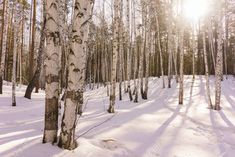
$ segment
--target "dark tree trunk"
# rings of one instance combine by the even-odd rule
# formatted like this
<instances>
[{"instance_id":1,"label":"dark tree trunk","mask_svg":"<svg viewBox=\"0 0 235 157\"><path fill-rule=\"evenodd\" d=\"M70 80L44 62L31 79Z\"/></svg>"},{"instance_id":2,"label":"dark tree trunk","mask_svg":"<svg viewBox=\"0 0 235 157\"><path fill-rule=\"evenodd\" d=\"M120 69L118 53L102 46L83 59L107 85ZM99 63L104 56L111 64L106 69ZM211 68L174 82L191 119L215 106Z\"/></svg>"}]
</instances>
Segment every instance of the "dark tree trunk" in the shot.
<instances>
[{"instance_id":1,"label":"dark tree trunk","mask_svg":"<svg viewBox=\"0 0 235 157\"><path fill-rule=\"evenodd\" d=\"M37 61L37 68L32 79L31 80L26 90L25 95L24 97L30 99L31 99L31 95L33 90L35 86L39 80L39 78L42 66L42 61L43 49L45 41L45 35L44 31L45 27L45 22L46 24L45 17L42 25L40 44L39 47L39 53L38 51L39 55Z\"/></svg>"}]
</instances>

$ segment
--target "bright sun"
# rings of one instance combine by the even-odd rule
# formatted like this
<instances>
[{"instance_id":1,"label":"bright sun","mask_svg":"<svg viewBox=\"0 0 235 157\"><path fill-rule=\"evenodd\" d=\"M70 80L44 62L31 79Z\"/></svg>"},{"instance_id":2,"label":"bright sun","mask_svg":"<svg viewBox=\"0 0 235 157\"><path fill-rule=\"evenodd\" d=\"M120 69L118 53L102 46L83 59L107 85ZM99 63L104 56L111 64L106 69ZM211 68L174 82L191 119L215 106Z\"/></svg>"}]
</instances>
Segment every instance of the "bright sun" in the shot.
<instances>
[{"instance_id":1,"label":"bright sun","mask_svg":"<svg viewBox=\"0 0 235 157\"><path fill-rule=\"evenodd\" d=\"M184 0L183 11L184 9L184 16L189 20L192 22L196 22L201 18L207 14L208 10L208 0Z\"/></svg>"}]
</instances>

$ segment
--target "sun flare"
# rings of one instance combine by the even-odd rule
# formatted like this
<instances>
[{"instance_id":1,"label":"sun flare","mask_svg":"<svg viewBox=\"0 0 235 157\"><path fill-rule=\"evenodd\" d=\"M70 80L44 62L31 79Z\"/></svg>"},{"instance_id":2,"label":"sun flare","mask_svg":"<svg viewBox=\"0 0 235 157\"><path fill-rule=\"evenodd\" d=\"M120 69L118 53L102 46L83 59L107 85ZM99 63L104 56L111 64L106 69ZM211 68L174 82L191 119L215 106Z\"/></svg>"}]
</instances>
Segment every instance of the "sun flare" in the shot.
<instances>
[{"instance_id":1,"label":"sun flare","mask_svg":"<svg viewBox=\"0 0 235 157\"><path fill-rule=\"evenodd\" d=\"M193 22L195 22L199 20L199 19L204 17L208 13L208 9L209 5L208 4L208 0L184 0L183 11L184 9L184 16L189 20Z\"/></svg>"}]
</instances>

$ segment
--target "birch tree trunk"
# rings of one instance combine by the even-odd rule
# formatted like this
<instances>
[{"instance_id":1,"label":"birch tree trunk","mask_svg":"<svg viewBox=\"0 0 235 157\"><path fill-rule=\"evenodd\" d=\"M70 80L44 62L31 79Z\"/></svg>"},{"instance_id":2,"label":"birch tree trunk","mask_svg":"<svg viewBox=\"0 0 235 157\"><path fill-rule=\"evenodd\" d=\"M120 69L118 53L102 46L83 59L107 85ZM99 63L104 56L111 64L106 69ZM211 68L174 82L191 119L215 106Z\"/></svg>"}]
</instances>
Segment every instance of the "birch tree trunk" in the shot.
<instances>
[{"instance_id":1,"label":"birch tree trunk","mask_svg":"<svg viewBox=\"0 0 235 157\"><path fill-rule=\"evenodd\" d=\"M130 36L130 1L128 0L126 0L127 14L126 12L127 24L127 31L126 35L127 43L127 51L126 49L127 53L127 81L129 82L127 82L129 97L130 101L132 101L133 100L131 91L130 80L131 75L130 58L131 47Z\"/></svg>"},{"instance_id":2,"label":"birch tree trunk","mask_svg":"<svg viewBox=\"0 0 235 157\"><path fill-rule=\"evenodd\" d=\"M119 88L119 100L122 100L122 80L123 74L122 76L123 64L124 60L123 59L123 33L124 33L123 28L124 30L123 25L122 17L123 13L123 0L121 0L120 8L119 19L119 36L118 40L119 38L118 48L119 46L118 51L119 52L118 55L119 55L118 58L118 65L121 65L119 66L118 67L118 72Z\"/></svg>"},{"instance_id":3,"label":"birch tree trunk","mask_svg":"<svg viewBox=\"0 0 235 157\"><path fill-rule=\"evenodd\" d=\"M179 81L178 76L178 68L177 64L178 58L177 60L178 56L178 37L174 37L174 43L175 43L174 47L175 53L174 51L173 56L174 60L173 58L174 65L175 75L176 82L178 83L178 79Z\"/></svg>"},{"instance_id":4,"label":"birch tree trunk","mask_svg":"<svg viewBox=\"0 0 235 157\"><path fill-rule=\"evenodd\" d=\"M151 43L150 39L152 39L151 36L152 36L151 32L151 28L149 18L148 19L146 27L147 26L146 42L145 60L145 85L144 85L145 87L144 88L143 99L147 100L148 98L148 84L149 80L148 82L149 76L149 55L151 51Z\"/></svg>"},{"instance_id":5,"label":"birch tree trunk","mask_svg":"<svg viewBox=\"0 0 235 157\"><path fill-rule=\"evenodd\" d=\"M114 110L115 100L116 96L115 96L116 72L117 57L118 53L118 26L119 26L118 22L119 16L118 11L119 13L120 4L121 0L115 0L114 3L114 14L113 37L113 44L112 61L112 65L111 76L110 97L110 102L108 111L109 113L113 113L115 112Z\"/></svg>"},{"instance_id":6,"label":"birch tree trunk","mask_svg":"<svg viewBox=\"0 0 235 157\"><path fill-rule=\"evenodd\" d=\"M142 10L142 26L138 29L140 29L140 43L139 50L140 48L139 55L139 75L140 89L142 98L144 98L143 80L144 74L144 58L146 47L145 49L146 45L146 22L147 18L146 13L146 5L144 1L142 0L141 0Z\"/></svg>"},{"instance_id":7,"label":"birch tree trunk","mask_svg":"<svg viewBox=\"0 0 235 157\"><path fill-rule=\"evenodd\" d=\"M16 95L15 91L16 85L16 71L17 55L17 45L19 41L19 33L20 17L21 17L19 12L20 8L20 4L16 1L13 2L13 8L14 12L13 14L14 18L13 27L14 37L13 54L13 58L12 75L12 106L16 106Z\"/></svg>"},{"instance_id":8,"label":"birch tree trunk","mask_svg":"<svg viewBox=\"0 0 235 157\"><path fill-rule=\"evenodd\" d=\"M160 37L160 31L158 19L158 16L156 16L156 20L157 34L157 40L158 50L160 54L160 65L161 69L162 83L164 89L165 87L164 72L163 65L163 59L161 46Z\"/></svg>"},{"instance_id":9,"label":"birch tree trunk","mask_svg":"<svg viewBox=\"0 0 235 157\"><path fill-rule=\"evenodd\" d=\"M222 36L223 38L222 18L221 13L222 15L221 4L219 0L218 3L220 9L218 9L218 31L217 29L218 37L218 44L217 48L218 50L216 60L216 64L215 75L216 79L215 84L215 110L219 110L221 109L220 105L221 95L221 84L222 68L222 62L223 58L222 51Z\"/></svg>"},{"instance_id":10,"label":"birch tree trunk","mask_svg":"<svg viewBox=\"0 0 235 157\"><path fill-rule=\"evenodd\" d=\"M71 48L68 57L68 84L66 96L64 109L64 113L62 118L61 131L58 146L65 149L71 150L77 148L77 143L75 137L75 131L77 120L77 111L83 102L83 95L86 69L86 55L85 48L86 40L88 35L89 21L91 18L91 14L93 6L94 1L92 0L87 1L81 0L75 0L73 20Z\"/></svg>"},{"instance_id":11,"label":"birch tree trunk","mask_svg":"<svg viewBox=\"0 0 235 157\"><path fill-rule=\"evenodd\" d=\"M24 36L25 32L24 34L25 26L25 14L24 16L25 8L26 7L25 4L23 4L22 9L22 17L21 22L22 20L21 29L21 43L20 54L20 58L19 56L20 60L20 66L19 64L20 68L19 77L19 83L21 87L22 83L23 75L22 76L23 64L22 64L24 49Z\"/></svg>"},{"instance_id":12,"label":"birch tree trunk","mask_svg":"<svg viewBox=\"0 0 235 157\"><path fill-rule=\"evenodd\" d=\"M133 48L134 46L133 50L134 49L133 55L134 61L134 89L133 94L135 95L134 102L135 103L139 102L138 101L139 86L138 73L137 71L138 67L137 68L138 64L138 56L137 49L138 51L137 42L137 37L136 33L137 35L136 28L136 16L135 18L136 14L135 9L131 9L133 10L132 15L133 24L132 22L133 30L134 30L133 32L134 36L133 34L134 43ZM135 1L132 1L133 8L137 7L136 6Z\"/></svg>"},{"instance_id":13,"label":"birch tree trunk","mask_svg":"<svg viewBox=\"0 0 235 157\"><path fill-rule=\"evenodd\" d=\"M193 51L192 54L193 52L192 58L193 64L192 62L193 66L193 81L195 78L195 54L197 50L196 51L196 46L195 33L196 27L195 29L195 25L193 22L193 26L192 39L192 47Z\"/></svg>"},{"instance_id":14,"label":"birch tree trunk","mask_svg":"<svg viewBox=\"0 0 235 157\"><path fill-rule=\"evenodd\" d=\"M205 69L206 85L206 89L209 106L208 104L209 109L210 108L212 108L212 105L210 93L210 87L209 76L208 63L207 59L206 44L206 34L205 36L206 32L205 31L206 27L203 32L203 47L204 57Z\"/></svg>"},{"instance_id":15,"label":"birch tree trunk","mask_svg":"<svg viewBox=\"0 0 235 157\"><path fill-rule=\"evenodd\" d=\"M3 3L2 25L1 36L0 45L1 43L0 49L1 53L0 54L1 60L0 64L1 62L0 69L0 94L4 93L3 92L2 90L3 84L3 79L5 63L6 51L7 39L8 25L7 27L8 21L8 0L4 0Z\"/></svg>"},{"instance_id":16,"label":"birch tree trunk","mask_svg":"<svg viewBox=\"0 0 235 157\"><path fill-rule=\"evenodd\" d=\"M167 29L168 33L167 31L168 35L168 40L167 44L168 48L167 51L168 49L168 88L171 88L171 84L172 74L171 70L172 72L172 42L173 44L172 40L173 36L172 35L172 11L171 6L172 8L172 4L168 4L169 8L168 13L169 11L168 16L168 31Z\"/></svg>"},{"instance_id":17,"label":"birch tree trunk","mask_svg":"<svg viewBox=\"0 0 235 157\"><path fill-rule=\"evenodd\" d=\"M183 105L183 101L184 91L183 87L184 75L184 27L183 29L184 23L182 22L184 22L182 14L182 10L181 12L180 19L181 19L179 25L177 26L181 27L179 29L179 41L180 57L180 69L179 84L179 104L182 105ZM183 6L183 0L181 0L181 6Z\"/></svg>"},{"instance_id":18,"label":"birch tree trunk","mask_svg":"<svg viewBox=\"0 0 235 157\"><path fill-rule=\"evenodd\" d=\"M180 70L179 85L179 104L182 105L183 105L183 82L184 76L183 72L184 58L184 53L183 38L183 30L181 30L180 33Z\"/></svg>"},{"instance_id":19,"label":"birch tree trunk","mask_svg":"<svg viewBox=\"0 0 235 157\"><path fill-rule=\"evenodd\" d=\"M46 86L45 93L46 91L45 110L45 116L43 142L44 143L50 142L53 143L57 142L58 122L58 110L59 88L59 72L60 68L59 64L60 42L60 36L57 22L58 20L58 4L57 0L49 0L43 2L47 4L45 5L46 17L46 50L45 71L45 76Z\"/></svg>"},{"instance_id":20,"label":"birch tree trunk","mask_svg":"<svg viewBox=\"0 0 235 157\"><path fill-rule=\"evenodd\" d=\"M229 27L228 25L229 25L228 21L229 22L228 8L228 4L227 0L225 0L225 9L224 13L225 29L225 33L224 48L224 56L225 70L226 80L228 77L227 78L228 72L228 65L227 61L228 47L228 43L229 29L228 31Z\"/></svg>"},{"instance_id":21,"label":"birch tree trunk","mask_svg":"<svg viewBox=\"0 0 235 157\"><path fill-rule=\"evenodd\" d=\"M143 99L147 100L148 96L148 85L149 69L149 63L150 57L149 59L149 54L151 50L151 40L150 42L152 34L151 33L151 27L150 18L151 20L150 13L151 15L150 10L150 6L148 5L150 1L146 1L145 3L146 3L144 7L145 17L145 43L144 45L145 51L143 51L145 55L145 82L144 86Z\"/></svg>"},{"instance_id":22,"label":"birch tree trunk","mask_svg":"<svg viewBox=\"0 0 235 157\"><path fill-rule=\"evenodd\" d=\"M214 55L215 51L215 46L213 40L213 34L211 29L208 29L208 34L210 46L211 53L212 57L213 66L214 70L213 68L214 72L216 68L215 65L216 67L215 58L215 53ZM212 27L212 23L210 19L209 26Z\"/></svg>"}]
</instances>

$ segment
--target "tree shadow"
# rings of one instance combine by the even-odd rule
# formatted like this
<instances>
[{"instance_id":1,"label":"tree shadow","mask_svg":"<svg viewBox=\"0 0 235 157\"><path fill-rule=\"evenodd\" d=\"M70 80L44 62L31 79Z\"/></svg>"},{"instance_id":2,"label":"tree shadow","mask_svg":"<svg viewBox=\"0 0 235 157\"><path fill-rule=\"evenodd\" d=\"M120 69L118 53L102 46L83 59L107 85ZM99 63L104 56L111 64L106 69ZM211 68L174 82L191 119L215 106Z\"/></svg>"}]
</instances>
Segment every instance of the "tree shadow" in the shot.
<instances>
[{"instance_id":1,"label":"tree shadow","mask_svg":"<svg viewBox=\"0 0 235 157\"><path fill-rule=\"evenodd\" d=\"M233 92L228 91L228 88L224 88L222 85L223 88L222 88L225 93L224 96L229 103L233 110L235 110L235 104L234 106L235 102L231 97L230 94Z\"/></svg>"},{"instance_id":2,"label":"tree shadow","mask_svg":"<svg viewBox=\"0 0 235 157\"><path fill-rule=\"evenodd\" d=\"M94 129L84 136L85 137L90 138L98 134L101 134L107 131L110 131L111 128L116 129L123 126L123 125L128 124L128 122L140 117L141 115L148 114L155 114L160 110L164 108L164 101L165 101L175 92L176 88L172 88L168 90L159 90L160 93L158 93L155 95L151 95L147 101L140 101L139 103L127 104L119 104L119 109L118 107L117 112L118 114L109 121ZM98 121L100 122L94 124L91 126L89 126L82 128L78 131L76 131L77 136L78 136L90 128L91 128L97 125L102 122ZM96 116L93 116L92 119L85 119L89 121L93 119L93 118L96 119ZM111 116L106 115L104 119L109 117ZM83 121L83 117L81 117L80 121ZM158 98L155 97L157 94Z\"/></svg>"},{"instance_id":3,"label":"tree shadow","mask_svg":"<svg viewBox=\"0 0 235 157\"><path fill-rule=\"evenodd\" d=\"M189 93L190 94L189 96L189 100L187 104L186 105L185 104L186 108L184 113L180 113L178 110L178 115L182 116L182 119L180 124L174 132L170 141L172 142L170 143L169 143L162 148L163 152L163 153L160 154L164 154L166 157L167 155L168 154L170 149L174 146L174 142L175 142L181 129L179 128L182 128L185 123L185 121L187 121L186 117L190 108L192 105L193 101L192 99L193 95L193 91L194 83L196 78L194 79L192 79L191 85ZM163 148L168 148L166 149L168 150L164 151L165 149ZM196 95L198 95L197 93Z\"/></svg>"},{"instance_id":4,"label":"tree shadow","mask_svg":"<svg viewBox=\"0 0 235 157\"><path fill-rule=\"evenodd\" d=\"M167 128L173 120L177 117L179 112L181 108L182 107L178 105L170 117L165 121L164 122L152 135L148 135L151 136L151 141L149 140L145 143L144 143L136 148L135 147L135 152L137 152L144 153L139 155L142 156L147 153L151 153L157 150L157 142Z\"/></svg>"},{"instance_id":5,"label":"tree shadow","mask_svg":"<svg viewBox=\"0 0 235 157\"><path fill-rule=\"evenodd\" d=\"M220 111L219 112L219 113L224 122L231 128L234 130L235 130L235 126L234 125L227 117L222 110Z\"/></svg>"},{"instance_id":6,"label":"tree shadow","mask_svg":"<svg viewBox=\"0 0 235 157\"><path fill-rule=\"evenodd\" d=\"M219 148L220 154L224 154L222 153L226 152L226 149L224 145L223 144L219 144L220 142L220 140L222 137L221 133L220 133L217 125L215 124L217 124L215 120L215 116L214 113L219 111L210 110L210 119L212 126L213 129L216 135L218 148Z\"/></svg>"}]
</instances>

